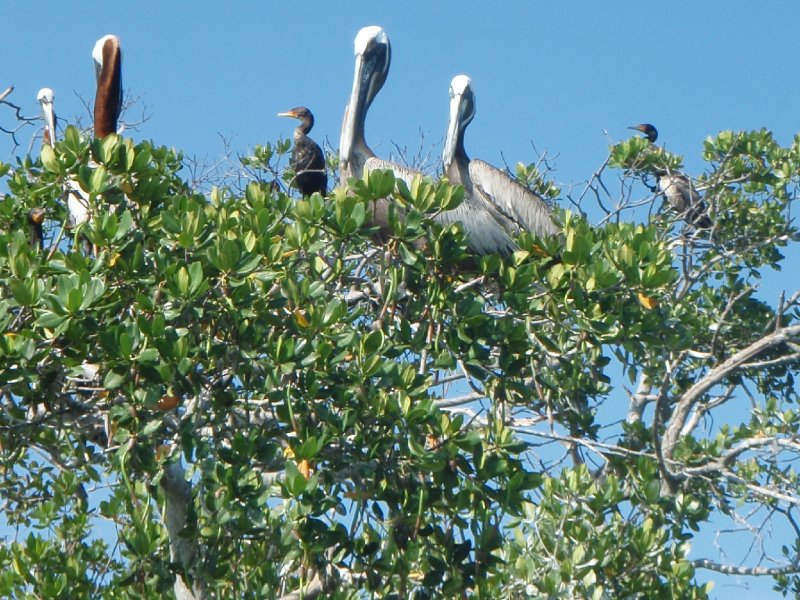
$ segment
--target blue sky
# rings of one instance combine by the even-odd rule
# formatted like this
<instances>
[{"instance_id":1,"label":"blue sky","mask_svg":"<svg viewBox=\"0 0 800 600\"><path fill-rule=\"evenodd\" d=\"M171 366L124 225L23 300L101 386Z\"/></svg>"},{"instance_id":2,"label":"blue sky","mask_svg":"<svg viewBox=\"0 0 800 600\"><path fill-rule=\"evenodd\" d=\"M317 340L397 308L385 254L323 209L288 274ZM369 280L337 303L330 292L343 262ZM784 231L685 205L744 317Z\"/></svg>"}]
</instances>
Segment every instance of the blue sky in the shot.
<instances>
[{"instance_id":1,"label":"blue sky","mask_svg":"<svg viewBox=\"0 0 800 600\"><path fill-rule=\"evenodd\" d=\"M28 2L15 6L14 19L19 25L4 28L5 65L0 74L0 88L11 82L17 87L11 99L36 114L35 92L44 85L55 89L58 115L70 119L84 111L76 94L92 99L95 82L89 53L96 39L109 31L119 35L123 46L125 89L145 103L152 118L135 135L182 148L189 154L216 156L221 152L220 133L238 150L289 135L293 123L274 114L303 103L318 117L314 137L338 144L339 130L352 79L354 34L365 24L383 25L393 43L393 60L389 80L373 106L367 122L367 138L380 155L387 155L394 143L416 149L423 131L427 143L440 142L446 127L449 79L462 72L472 77L479 110L467 133L468 152L494 163L535 160L531 146L557 156L555 179L562 184L584 180L604 161L609 143L631 135L625 126L647 120L657 125L666 148L685 155L688 171L703 169L699 156L703 138L724 129L769 128L786 144L797 130L797 100L800 96L800 38L797 34L800 5L790 1L768 3L769 11L750 3L631 2L511 3L444 2L370 3L319 2L289 3L228 2L223 5L202 1L190 3L88 3L55 12L46 3Z\"/></svg>"},{"instance_id":2,"label":"blue sky","mask_svg":"<svg viewBox=\"0 0 800 600\"><path fill-rule=\"evenodd\" d=\"M470 75L477 97L477 114L467 133L467 152L495 164L536 161L533 147L555 158L553 179L564 188L584 181L606 160L608 145L632 135L626 126L647 120L657 125L665 148L685 156L686 171L696 176L705 168L700 157L703 139L725 129L769 128L784 145L798 130L800 87L800 3L789 0L769 2L491 2L285 2L193 2L85 2L75 6L32 1L15 3L13 11L6 11L3 30L4 64L0 74L0 90L13 83L17 88L9 99L30 116L37 116L36 90L47 85L55 90L57 115L68 122L89 120L79 97L93 99L94 77L90 54L96 39L109 32L119 36L124 51L123 77L126 93L143 98L128 118L135 118L145 104L151 118L131 137L146 138L210 160L223 155L222 135L235 153L291 134L294 122L274 116L297 105L308 105L317 116L313 138L338 146L339 131L353 76L353 38L361 26L377 24L385 28L394 46L390 76L367 119L367 139L379 156L387 156L396 144L416 152L423 134L425 147L439 153L448 115L448 85L454 74ZM762 294L775 299L781 285L798 285L784 272L783 279L767 276ZM716 595L746 598L747 591L718 581ZM0 106L0 126L11 125L10 111ZM8 160L7 139L0 135L0 160ZM794 269L800 261L792 247ZM21 138L28 142L34 128ZM755 588L769 590L769 582Z\"/></svg>"}]
</instances>

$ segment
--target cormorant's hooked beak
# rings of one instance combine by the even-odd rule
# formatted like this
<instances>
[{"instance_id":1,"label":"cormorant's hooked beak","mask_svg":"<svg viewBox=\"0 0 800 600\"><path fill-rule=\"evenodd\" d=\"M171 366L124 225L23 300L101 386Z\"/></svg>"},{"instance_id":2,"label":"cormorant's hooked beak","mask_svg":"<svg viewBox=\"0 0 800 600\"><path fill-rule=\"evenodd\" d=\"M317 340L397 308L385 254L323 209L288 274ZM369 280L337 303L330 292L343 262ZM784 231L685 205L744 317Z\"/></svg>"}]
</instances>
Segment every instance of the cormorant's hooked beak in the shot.
<instances>
[{"instance_id":1,"label":"cormorant's hooked beak","mask_svg":"<svg viewBox=\"0 0 800 600\"><path fill-rule=\"evenodd\" d=\"M295 118L295 119L299 118L295 111L291 110L289 111L277 113L278 118L279 117L284 117Z\"/></svg>"}]
</instances>

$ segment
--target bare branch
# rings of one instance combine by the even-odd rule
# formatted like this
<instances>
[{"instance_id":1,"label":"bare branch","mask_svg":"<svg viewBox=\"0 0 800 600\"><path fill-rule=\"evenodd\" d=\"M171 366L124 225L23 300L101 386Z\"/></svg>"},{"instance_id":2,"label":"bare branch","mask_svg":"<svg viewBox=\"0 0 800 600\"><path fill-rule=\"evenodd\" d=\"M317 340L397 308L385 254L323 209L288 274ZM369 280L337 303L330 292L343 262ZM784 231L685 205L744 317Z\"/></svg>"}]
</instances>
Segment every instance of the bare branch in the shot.
<instances>
[{"instance_id":1,"label":"bare branch","mask_svg":"<svg viewBox=\"0 0 800 600\"><path fill-rule=\"evenodd\" d=\"M709 371L707 375L698 381L684 393L675 406L663 438L663 447L665 456L670 459L676 444L692 408L707 391L740 368L750 360L765 351L800 336L800 324L778 330L758 340L749 346L739 351L717 367Z\"/></svg>"},{"instance_id":2,"label":"bare branch","mask_svg":"<svg viewBox=\"0 0 800 600\"><path fill-rule=\"evenodd\" d=\"M186 525L188 507L192 500L190 484L186 481L183 467L177 462L172 462L165 467L161 485L166 497L164 516L170 542L170 552L171 560L183 566L186 571L190 571L197 552L196 546L180 534ZM201 581L196 579L191 590L180 574L176 574L174 586L174 591L178 600L200 600L206 597L205 591Z\"/></svg>"},{"instance_id":3,"label":"bare branch","mask_svg":"<svg viewBox=\"0 0 800 600\"><path fill-rule=\"evenodd\" d=\"M730 575L759 576L769 576L786 575L800 573L800 562L795 562L782 567L741 567L719 563L708 559L697 559L690 562L696 568L700 568L707 569Z\"/></svg>"}]
</instances>

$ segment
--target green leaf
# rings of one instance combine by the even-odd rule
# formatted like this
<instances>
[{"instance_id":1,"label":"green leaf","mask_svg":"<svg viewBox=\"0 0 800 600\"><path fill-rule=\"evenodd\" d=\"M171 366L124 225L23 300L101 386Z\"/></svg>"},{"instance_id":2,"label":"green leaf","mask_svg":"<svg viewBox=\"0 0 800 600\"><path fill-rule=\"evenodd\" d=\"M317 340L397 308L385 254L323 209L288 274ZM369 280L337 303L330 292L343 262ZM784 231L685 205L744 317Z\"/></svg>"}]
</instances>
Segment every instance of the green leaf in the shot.
<instances>
[{"instance_id":1,"label":"green leaf","mask_svg":"<svg viewBox=\"0 0 800 600\"><path fill-rule=\"evenodd\" d=\"M307 481L296 465L293 460L287 460L285 464L285 475L284 486L291 497L296 497L300 495L305 491Z\"/></svg>"},{"instance_id":2,"label":"green leaf","mask_svg":"<svg viewBox=\"0 0 800 600\"><path fill-rule=\"evenodd\" d=\"M98 195L104 193L109 186L107 181L108 175L106 168L102 165L100 165L92 171L89 181L88 190L91 194Z\"/></svg>"},{"instance_id":3,"label":"green leaf","mask_svg":"<svg viewBox=\"0 0 800 600\"><path fill-rule=\"evenodd\" d=\"M126 379L126 375L118 373L112 370L108 371L104 378L103 383L103 387L110 390L118 388Z\"/></svg>"},{"instance_id":4,"label":"green leaf","mask_svg":"<svg viewBox=\"0 0 800 600\"><path fill-rule=\"evenodd\" d=\"M60 174L61 172L61 166L56 156L54 149L49 144L43 144L41 152L41 159L44 167L49 173Z\"/></svg>"},{"instance_id":5,"label":"green leaf","mask_svg":"<svg viewBox=\"0 0 800 600\"><path fill-rule=\"evenodd\" d=\"M161 429L163 425L163 420L156 418L147 423L142 430L142 436L149 436L157 432Z\"/></svg>"}]
</instances>

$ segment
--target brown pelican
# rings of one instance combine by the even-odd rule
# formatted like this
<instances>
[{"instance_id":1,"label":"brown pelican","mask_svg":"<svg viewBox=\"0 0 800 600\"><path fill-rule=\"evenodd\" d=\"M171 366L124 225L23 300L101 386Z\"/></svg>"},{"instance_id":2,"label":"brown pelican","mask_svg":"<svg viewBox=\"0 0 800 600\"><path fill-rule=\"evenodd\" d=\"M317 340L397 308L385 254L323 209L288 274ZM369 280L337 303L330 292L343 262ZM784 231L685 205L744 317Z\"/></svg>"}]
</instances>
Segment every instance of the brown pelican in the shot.
<instances>
[{"instance_id":1,"label":"brown pelican","mask_svg":"<svg viewBox=\"0 0 800 600\"><path fill-rule=\"evenodd\" d=\"M346 108L340 141L340 184L344 186L350 177L360 178L369 171L379 169L388 169L393 171L395 176L404 180L410 184L414 176L423 174L410 168L377 158L366 142L364 133L367 110L385 82L389 70L391 58L391 48L388 36L383 29L377 26L369 26L361 29L355 38L354 47L356 60L353 86L349 102ZM389 201L385 199L375 202L372 208L371 223L379 228L378 240L384 240L392 234L389 224Z\"/></svg>"},{"instance_id":2,"label":"brown pelican","mask_svg":"<svg viewBox=\"0 0 800 600\"><path fill-rule=\"evenodd\" d=\"M708 228L712 226L712 221L706 213L707 207L701 196L694 187L690 177L682 173L673 173L663 169L656 169L656 175L658 179L658 188L664 195L670 206L690 224L699 228ZM628 128L644 133L650 144L655 143L658 138L658 131L652 124L642 123Z\"/></svg>"},{"instance_id":3,"label":"brown pelican","mask_svg":"<svg viewBox=\"0 0 800 600\"><path fill-rule=\"evenodd\" d=\"M552 219L552 213L544 200L505 172L479 159L469 159L464 148L464 136L466 128L474 117L476 105L470 78L464 75L453 77L450 88L450 111L448 128L443 151L443 162L445 174L451 182L464 185L466 206L488 206L494 220L481 220L470 232L471 238L480 239L482 244L493 252L507 252L514 249L506 244L498 245L497 240L503 234L517 236L523 230L541 237L557 234L558 230Z\"/></svg>"},{"instance_id":4,"label":"brown pelican","mask_svg":"<svg viewBox=\"0 0 800 600\"><path fill-rule=\"evenodd\" d=\"M42 224L45 217L45 210L41 208L33 208L27 212L27 220L30 231L30 244L32 248L42 250L44 246L44 238Z\"/></svg>"},{"instance_id":5,"label":"brown pelican","mask_svg":"<svg viewBox=\"0 0 800 600\"><path fill-rule=\"evenodd\" d=\"M355 73L351 97L346 109L340 143L340 184L345 185L350 177L360 178L366 173L378 169L390 169L399 178L410 184L414 177L424 175L416 170L377 158L366 142L364 131L367 110L385 82L388 74L391 58L391 48L388 36L383 29L377 26L370 26L360 30L355 39ZM457 209L435 215L434 220L440 224L461 223L467 236L470 249L477 254L512 251L513 242L507 232L498 226L486 228L487 223L496 222L497 214L484 201L466 198ZM380 239L390 235L388 215L389 200L375 202L372 222L380 228Z\"/></svg>"},{"instance_id":6,"label":"brown pelican","mask_svg":"<svg viewBox=\"0 0 800 600\"><path fill-rule=\"evenodd\" d=\"M295 174L293 183L305 198L317 192L324 196L327 194L327 175L325 171L325 156L319 145L307 136L314 124L314 118L312 112L307 107L298 107L285 112L280 112L277 116L299 119L301 123L293 132L294 145L290 164Z\"/></svg>"},{"instance_id":7,"label":"brown pelican","mask_svg":"<svg viewBox=\"0 0 800 600\"><path fill-rule=\"evenodd\" d=\"M53 105L54 101L54 93L52 89L48 88L41 88L37 95L37 101L40 103L42 115L45 125L43 137L43 143L52 146L55 142L55 124L56 118Z\"/></svg>"},{"instance_id":8,"label":"brown pelican","mask_svg":"<svg viewBox=\"0 0 800 600\"><path fill-rule=\"evenodd\" d=\"M121 53L118 37L111 35L105 35L97 41L92 52L97 84L94 109L94 134L97 139L116 132L122 101L121 66ZM91 220L89 194L82 189L76 180L68 178L65 182L65 194L68 214L67 227L73 229ZM45 144L55 145L55 132L54 95L52 89L44 88L39 91L37 98L41 106L42 116L45 122ZM87 252L92 249L84 237L84 245Z\"/></svg>"},{"instance_id":9,"label":"brown pelican","mask_svg":"<svg viewBox=\"0 0 800 600\"><path fill-rule=\"evenodd\" d=\"M83 191L74 179L68 179L65 183L65 192L68 215L67 226L72 229L88 221L89 217L89 195ZM40 104L45 127L44 143L53 147L56 141L55 130L54 95L51 88L42 88L36 96Z\"/></svg>"},{"instance_id":10,"label":"brown pelican","mask_svg":"<svg viewBox=\"0 0 800 600\"><path fill-rule=\"evenodd\" d=\"M394 163L378 159L366 143L364 131L366 115L370 105L386 80L391 62L391 48L388 36L383 29L377 26L369 26L361 29L356 36L354 45L356 58L354 80L350 100L347 106L340 141L340 184L345 185L350 177L361 178L365 172L376 169L389 169L394 171L396 175L410 181L418 172Z\"/></svg>"},{"instance_id":11,"label":"brown pelican","mask_svg":"<svg viewBox=\"0 0 800 600\"><path fill-rule=\"evenodd\" d=\"M94 110L94 133L96 138L103 138L111 133L116 133L118 121L122 106L121 53L119 41L115 35L105 35L96 42L92 54L97 82Z\"/></svg>"}]
</instances>

